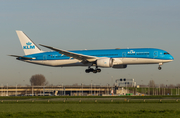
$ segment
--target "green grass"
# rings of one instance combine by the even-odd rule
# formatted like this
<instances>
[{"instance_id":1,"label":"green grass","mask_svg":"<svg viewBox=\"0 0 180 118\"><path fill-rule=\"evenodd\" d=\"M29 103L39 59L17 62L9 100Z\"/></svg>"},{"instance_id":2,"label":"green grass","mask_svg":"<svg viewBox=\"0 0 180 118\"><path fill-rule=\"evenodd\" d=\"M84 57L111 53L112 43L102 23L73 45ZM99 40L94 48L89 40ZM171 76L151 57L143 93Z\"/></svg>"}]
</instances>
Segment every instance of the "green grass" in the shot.
<instances>
[{"instance_id":1,"label":"green grass","mask_svg":"<svg viewBox=\"0 0 180 118\"><path fill-rule=\"evenodd\" d=\"M132 118L137 117L144 117L148 118L155 117L153 118L161 117L159 118L170 117L176 117L178 118L180 113L180 104L178 103L124 103L114 104L109 102L108 104L101 103L93 104L79 103L81 104L66 103L62 103L56 104L49 102L51 103L35 103L37 102L31 103L20 103L6 102L4 103L0 103L0 116L1 118L12 117L24 118L25 117L29 118L33 117L37 118L42 117L52 118L63 117L78 117L76 118L83 117L95 117L99 118L104 117L128 117Z\"/></svg>"},{"instance_id":2,"label":"green grass","mask_svg":"<svg viewBox=\"0 0 180 118\"><path fill-rule=\"evenodd\" d=\"M164 95L166 96L160 95L161 96L157 95L159 96L0 96L0 100L13 100L28 99L47 99L62 98L121 98L136 99L159 99L168 98L177 99L179 98L180 100L180 95L171 95L173 96L169 95Z\"/></svg>"},{"instance_id":3,"label":"green grass","mask_svg":"<svg viewBox=\"0 0 180 118\"><path fill-rule=\"evenodd\" d=\"M177 101L176 99L118 99L106 98L108 99L97 98L91 99L93 98L85 99L81 98L81 99L74 98L68 99L57 99L41 100L43 99L35 100L4 100L0 102L0 106L2 104L23 104L27 103L34 104L122 104L127 103L125 104L137 103L135 104L144 103L178 103L176 104L180 103L180 100Z\"/></svg>"},{"instance_id":4,"label":"green grass","mask_svg":"<svg viewBox=\"0 0 180 118\"><path fill-rule=\"evenodd\" d=\"M179 118L179 114L180 112L175 111L171 110L152 111L141 110L141 111L130 112L112 111L90 111L92 112L84 111L72 111L68 109L64 110L66 111L53 112L55 111L41 112L27 112L9 113L4 113L0 112L0 117L3 118L9 117L14 118L18 117L19 118L41 118L39 117L46 118L173 118Z\"/></svg>"},{"instance_id":5,"label":"green grass","mask_svg":"<svg viewBox=\"0 0 180 118\"><path fill-rule=\"evenodd\" d=\"M7 104L0 104L0 111L3 112L27 112L34 111L32 112L39 111L63 111L67 109L74 111L129 111L146 110L175 110L180 111L180 104L178 103L138 103L140 104L134 103L130 103L112 104L75 104L53 104L49 103L45 104L46 103L42 104L36 103L30 104L32 103L16 104L11 103Z\"/></svg>"},{"instance_id":6,"label":"green grass","mask_svg":"<svg viewBox=\"0 0 180 118\"><path fill-rule=\"evenodd\" d=\"M180 99L180 96L125 96L121 97L121 96L114 97L112 96L108 97L96 96L98 97L90 96L92 97L82 96L77 97L73 96L43 96L45 97L39 96L25 96L23 97L0 97L0 118L37 118L73 118L71 117L78 118L115 118L140 118L138 117L145 118L179 118L180 110L180 100L176 101L178 99Z\"/></svg>"},{"instance_id":7,"label":"green grass","mask_svg":"<svg viewBox=\"0 0 180 118\"><path fill-rule=\"evenodd\" d=\"M69 118L73 117L78 118L110 118L108 117L115 118L140 118L138 117L145 118L175 118L179 118L180 110L180 95L176 96L176 95L170 96L172 95L164 96L105 96L107 97L101 96L17 96L9 97L11 96L0 97L0 118L33 118L62 118Z\"/></svg>"}]
</instances>

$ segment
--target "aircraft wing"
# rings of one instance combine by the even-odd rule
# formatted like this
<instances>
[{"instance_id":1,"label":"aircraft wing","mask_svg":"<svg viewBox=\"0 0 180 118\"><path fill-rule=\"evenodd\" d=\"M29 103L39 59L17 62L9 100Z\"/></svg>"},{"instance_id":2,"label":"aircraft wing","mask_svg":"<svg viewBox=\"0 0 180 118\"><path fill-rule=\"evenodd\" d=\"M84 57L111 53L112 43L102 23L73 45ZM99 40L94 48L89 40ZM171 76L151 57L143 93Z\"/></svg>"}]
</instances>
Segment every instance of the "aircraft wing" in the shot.
<instances>
[{"instance_id":1,"label":"aircraft wing","mask_svg":"<svg viewBox=\"0 0 180 118\"><path fill-rule=\"evenodd\" d=\"M100 58L97 57L86 55L76 53L67 51L66 50L58 49L53 47L40 44L39 45L50 49L58 52L61 54L65 55L69 57L71 57L75 59L77 59L83 62L93 62L97 60L98 59Z\"/></svg>"},{"instance_id":2,"label":"aircraft wing","mask_svg":"<svg viewBox=\"0 0 180 118\"><path fill-rule=\"evenodd\" d=\"M22 59L26 59L30 60L31 59L35 59L33 58L26 57L15 55L8 55L10 56L17 57Z\"/></svg>"}]
</instances>

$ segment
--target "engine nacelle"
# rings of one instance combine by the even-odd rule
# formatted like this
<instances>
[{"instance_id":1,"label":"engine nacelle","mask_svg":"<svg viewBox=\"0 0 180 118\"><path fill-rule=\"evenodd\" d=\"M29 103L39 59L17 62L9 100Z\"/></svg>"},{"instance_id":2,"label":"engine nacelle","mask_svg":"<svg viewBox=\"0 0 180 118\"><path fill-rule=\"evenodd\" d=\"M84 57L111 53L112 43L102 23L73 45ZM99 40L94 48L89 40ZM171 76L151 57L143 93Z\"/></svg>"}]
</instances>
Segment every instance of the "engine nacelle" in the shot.
<instances>
[{"instance_id":1,"label":"engine nacelle","mask_svg":"<svg viewBox=\"0 0 180 118\"><path fill-rule=\"evenodd\" d=\"M127 68L127 65L123 64L119 65L113 65L113 68L119 69L120 68Z\"/></svg>"},{"instance_id":2,"label":"engine nacelle","mask_svg":"<svg viewBox=\"0 0 180 118\"><path fill-rule=\"evenodd\" d=\"M106 68L114 66L113 65L113 59L111 58L101 58L103 59L98 59L96 62L97 66L100 67L106 67Z\"/></svg>"}]
</instances>

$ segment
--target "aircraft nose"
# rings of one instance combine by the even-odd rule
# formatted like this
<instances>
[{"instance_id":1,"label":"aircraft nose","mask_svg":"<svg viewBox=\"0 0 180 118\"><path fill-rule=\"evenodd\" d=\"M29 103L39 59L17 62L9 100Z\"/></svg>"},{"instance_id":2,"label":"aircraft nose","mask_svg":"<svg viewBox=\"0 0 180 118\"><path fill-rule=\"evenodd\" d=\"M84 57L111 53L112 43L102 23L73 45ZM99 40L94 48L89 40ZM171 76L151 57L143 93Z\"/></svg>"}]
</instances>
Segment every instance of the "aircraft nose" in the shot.
<instances>
[{"instance_id":1,"label":"aircraft nose","mask_svg":"<svg viewBox=\"0 0 180 118\"><path fill-rule=\"evenodd\" d=\"M173 55L172 57L171 55L170 58L173 62L174 58Z\"/></svg>"}]
</instances>

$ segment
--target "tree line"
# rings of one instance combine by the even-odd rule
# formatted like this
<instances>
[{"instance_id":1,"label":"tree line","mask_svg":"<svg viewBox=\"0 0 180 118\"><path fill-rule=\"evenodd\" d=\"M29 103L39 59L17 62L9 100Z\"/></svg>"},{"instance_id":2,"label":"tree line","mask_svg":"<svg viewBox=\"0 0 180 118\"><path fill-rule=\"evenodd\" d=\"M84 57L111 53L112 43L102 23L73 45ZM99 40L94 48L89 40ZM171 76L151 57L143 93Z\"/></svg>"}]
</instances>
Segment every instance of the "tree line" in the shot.
<instances>
[{"instance_id":1,"label":"tree line","mask_svg":"<svg viewBox=\"0 0 180 118\"><path fill-rule=\"evenodd\" d=\"M44 76L45 75L39 74L35 74L37 75L33 75L30 79L30 82L31 86L44 86L49 84L49 83ZM171 88L180 87L180 84L175 85L171 84L167 85L162 84L158 85L155 84L154 80L150 80L148 84L148 87L153 88L160 88L158 87L163 88Z\"/></svg>"}]
</instances>

